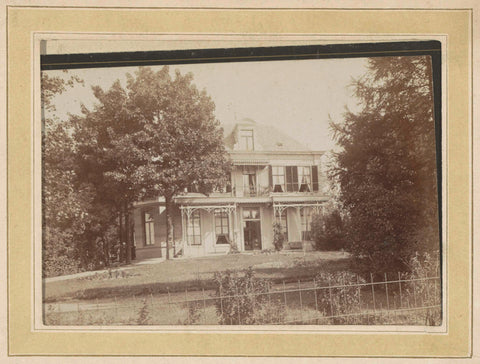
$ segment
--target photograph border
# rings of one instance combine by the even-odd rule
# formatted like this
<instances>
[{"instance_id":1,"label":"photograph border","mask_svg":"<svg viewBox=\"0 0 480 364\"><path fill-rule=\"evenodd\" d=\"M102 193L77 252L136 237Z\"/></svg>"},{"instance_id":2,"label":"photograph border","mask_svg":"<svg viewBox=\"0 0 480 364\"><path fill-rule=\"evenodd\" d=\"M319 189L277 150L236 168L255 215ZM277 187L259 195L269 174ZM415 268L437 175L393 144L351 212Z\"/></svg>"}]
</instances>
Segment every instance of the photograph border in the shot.
<instances>
[{"instance_id":1,"label":"photograph border","mask_svg":"<svg viewBox=\"0 0 480 364\"><path fill-rule=\"evenodd\" d=\"M424 356L464 357L469 355L471 346L470 297L470 193L458 194L469 190L471 115L461 95L470 94L469 85L470 68L469 61L471 34L470 12L466 10L446 12L426 11L412 11L407 18L409 22L420 16L431 20L416 25L416 34L434 35L445 34L448 38L448 116L448 165L455 163L455 171L446 168L448 184L448 259L449 265L448 334L427 334L390 335L376 333L358 334L354 343L344 334L329 333L291 334L278 333L261 334L264 346L246 345L254 342L251 334L235 333L106 333L78 332L64 333L69 339L60 338L58 333L32 332L31 315L24 302L31 302L31 260L27 259L34 235L30 227L19 224L22 216L21 208L32 211L31 169L32 145L22 136L29 135L32 99L28 89L20 86L30 83L31 63L19 60L32 59L31 44L33 32L61 31L79 31L68 19L76 10L10 8L8 27L9 46L8 65L8 141L9 273L9 292L9 355L174 355L297 356ZM137 32L159 30L167 24L155 27L153 12L175 30L187 27L188 33L201 33L209 25L201 21L220 19L215 25L219 31L229 28L231 19L237 26L237 33L257 33L255 25L236 22L245 11L231 12L211 12L198 23L194 11L176 11L174 15L168 10L142 11L131 12L126 10L112 14L105 10L83 10L98 16L88 16L88 31L105 31L100 19L108 19L110 32L119 32L118 26L129 18L144 19ZM394 33L398 36L410 24L399 14L389 14L388 25L362 10L347 11L337 11L339 17L345 20L353 15L361 24L342 22L341 30L348 34ZM294 12L294 21L278 33L333 34L339 25L319 22L332 16L332 12L319 11L314 14ZM252 11L251 16L267 22L274 32L279 18L289 15L285 11ZM384 348L381 353L372 350L372 341ZM57 11L65 12L62 17L47 14ZM76 344L75 336L81 337L83 341L80 345ZM446 15L450 17L448 23L439 19ZM366 26L362 21L370 18L372 22ZM102 340L102 347L95 346L98 340ZM129 339L128 335L136 335L135 340ZM192 21L186 26L185 18ZM452 238L452 230L457 234Z\"/></svg>"}]
</instances>

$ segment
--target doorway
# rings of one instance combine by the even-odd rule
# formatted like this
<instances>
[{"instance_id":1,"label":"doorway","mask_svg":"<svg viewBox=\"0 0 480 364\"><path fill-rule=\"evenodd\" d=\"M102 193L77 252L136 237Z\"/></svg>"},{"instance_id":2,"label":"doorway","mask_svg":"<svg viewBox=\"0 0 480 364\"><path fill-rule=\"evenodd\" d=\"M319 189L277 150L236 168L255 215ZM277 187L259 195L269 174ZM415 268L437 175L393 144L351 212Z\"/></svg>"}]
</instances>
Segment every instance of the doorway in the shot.
<instances>
[{"instance_id":1,"label":"doorway","mask_svg":"<svg viewBox=\"0 0 480 364\"><path fill-rule=\"evenodd\" d=\"M260 213L259 208L243 208L243 224L244 246L246 251L258 250L262 250L261 235L261 228Z\"/></svg>"}]
</instances>

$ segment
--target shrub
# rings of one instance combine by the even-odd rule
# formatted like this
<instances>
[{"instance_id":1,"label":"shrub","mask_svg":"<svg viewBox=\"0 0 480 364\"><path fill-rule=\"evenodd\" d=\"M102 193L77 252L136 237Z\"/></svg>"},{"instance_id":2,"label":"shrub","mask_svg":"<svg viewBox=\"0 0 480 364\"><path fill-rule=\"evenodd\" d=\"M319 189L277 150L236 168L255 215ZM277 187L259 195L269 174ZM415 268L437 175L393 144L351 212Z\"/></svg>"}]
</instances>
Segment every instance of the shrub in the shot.
<instances>
[{"instance_id":1,"label":"shrub","mask_svg":"<svg viewBox=\"0 0 480 364\"><path fill-rule=\"evenodd\" d=\"M332 212L324 215L316 214L312 217L311 230L311 235L317 250L337 250L344 249L346 245L346 236L344 222L339 211L334 209Z\"/></svg>"},{"instance_id":2,"label":"shrub","mask_svg":"<svg viewBox=\"0 0 480 364\"><path fill-rule=\"evenodd\" d=\"M405 291L404 299L408 301L410 305L422 306L426 307L441 306L441 283L440 279L425 279L428 278L440 277L440 256L439 251L429 253L425 252L422 254L416 252L407 264L411 272L403 273L403 279L412 280L417 279L417 281L408 282ZM424 322L419 322L429 326L436 326L441 324L441 311L440 307L427 309L425 313Z\"/></svg>"},{"instance_id":3,"label":"shrub","mask_svg":"<svg viewBox=\"0 0 480 364\"><path fill-rule=\"evenodd\" d=\"M226 297L224 298L215 300L216 311L220 318L219 323L228 325L249 324L256 324L265 320L265 317L271 317L271 310L267 307L268 301L269 282L255 277L251 267L241 275L236 271L215 272L214 277L214 281L216 288L215 297Z\"/></svg>"},{"instance_id":4,"label":"shrub","mask_svg":"<svg viewBox=\"0 0 480 364\"><path fill-rule=\"evenodd\" d=\"M150 318L149 308L148 305L146 297L142 302L142 306L140 308L138 312L138 317L136 323L139 325L145 325L149 324Z\"/></svg>"},{"instance_id":5,"label":"shrub","mask_svg":"<svg viewBox=\"0 0 480 364\"><path fill-rule=\"evenodd\" d=\"M283 232L282 226L280 222L274 222L273 227L273 243L274 245L276 250L279 251L283 249L283 245L285 240L285 235Z\"/></svg>"},{"instance_id":6,"label":"shrub","mask_svg":"<svg viewBox=\"0 0 480 364\"><path fill-rule=\"evenodd\" d=\"M334 287L332 288L325 288L317 291L318 296L319 308L325 316L339 316L353 313L360 312L360 288L357 284L365 283L364 279L351 272L345 271L341 272L331 273L324 272L318 273L315 278L316 285L322 287ZM356 323L357 318L354 316L347 316L343 317L331 317L332 324L351 324Z\"/></svg>"},{"instance_id":7,"label":"shrub","mask_svg":"<svg viewBox=\"0 0 480 364\"><path fill-rule=\"evenodd\" d=\"M201 313L201 303L197 301L194 302L188 305L188 312L187 317L182 323L185 325L191 325L196 324L200 321Z\"/></svg>"}]
</instances>

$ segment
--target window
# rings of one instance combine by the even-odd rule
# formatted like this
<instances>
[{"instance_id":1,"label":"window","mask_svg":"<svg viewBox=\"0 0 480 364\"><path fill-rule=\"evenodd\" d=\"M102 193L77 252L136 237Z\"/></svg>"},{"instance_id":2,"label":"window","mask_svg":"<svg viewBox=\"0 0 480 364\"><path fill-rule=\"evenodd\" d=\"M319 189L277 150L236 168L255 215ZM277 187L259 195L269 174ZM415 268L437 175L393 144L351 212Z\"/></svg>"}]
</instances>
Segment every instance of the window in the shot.
<instances>
[{"instance_id":1,"label":"window","mask_svg":"<svg viewBox=\"0 0 480 364\"><path fill-rule=\"evenodd\" d=\"M306 166L301 167L298 167L298 179L300 187L299 191L302 192L310 192L311 190L311 171L310 166Z\"/></svg>"},{"instance_id":2,"label":"window","mask_svg":"<svg viewBox=\"0 0 480 364\"><path fill-rule=\"evenodd\" d=\"M144 223L144 245L148 246L149 245L154 245L155 241L154 224L153 212L151 211L144 211L143 215Z\"/></svg>"},{"instance_id":3,"label":"window","mask_svg":"<svg viewBox=\"0 0 480 364\"><path fill-rule=\"evenodd\" d=\"M300 211L301 222L302 232L302 240L310 240L311 222L312 217L311 210L308 208L302 208Z\"/></svg>"},{"instance_id":4,"label":"window","mask_svg":"<svg viewBox=\"0 0 480 364\"><path fill-rule=\"evenodd\" d=\"M281 212L280 221L281 227L283 235L284 235L285 241L288 241L288 231L287 214L287 210L285 209Z\"/></svg>"},{"instance_id":5,"label":"window","mask_svg":"<svg viewBox=\"0 0 480 364\"><path fill-rule=\"evenodd\" d=\"M255 196L256 194L256 168L249 167L244 165L243 170L243 184L244 194L247 196Z\"/></svg>"},{"instance_id":6,"label":"window","mask_svg":"<svg viewBox=\"0 0 480 364\"><path fill-rule=\"evenodd\" d=\"M216 244L228 244L229 242L229 225L228 216L227 212L219 210L215 210L215 228L216 240Z\"/></svg>"},{"instance_id":7,"label":"window","mask_svg":"<svg viewBox=\"0 0 480 364\"><path fill-rule=\"evenodd\" d=\"M286 188L287 192L298 192L298 174L297 167L295 166L288 166L285 168L286 172Z\"/></svg>"},{"instance_id":8,"label":"window","mask_svg":"<svg viewBox=\"0 0 480 364\"><path fill-rule=\"evenodd\" d=\"M272 169L273 192L284 192L285 190L285 168L282 166L273 166Z\"/></svg>"},{"instance_id":9,"label":"window","mask_svg":"<svg viewBox=\"0 0 480 364\"><path fill-rule=\"evenodd\" d=\"M200 212L197 210L192 213L190 218L187 221L187 242L191 245L201 245L201 240L200 217Z\"/></svg>"},{"instance_id":10,"label":"window","mask_svg":"<svg viewBox=\"0 0 480 364\"><path fill-rule=\"evenodd\" d=\"M239 131L239 138L240 148L243 150L254 150L254 145L253 130L247 129L243 129Z\"/></svg>"},{"instance_id":11,"label":"window","mask_svg":"<svg viewBox=\"0 0 480 364\"><path fill-rule=\"evenodd\" d=\"M259 208L250 208L246 207L244 208L243 209L243 219L246 220L259 220L260 218L260 213Z\"/></svg>"}]
</instances>

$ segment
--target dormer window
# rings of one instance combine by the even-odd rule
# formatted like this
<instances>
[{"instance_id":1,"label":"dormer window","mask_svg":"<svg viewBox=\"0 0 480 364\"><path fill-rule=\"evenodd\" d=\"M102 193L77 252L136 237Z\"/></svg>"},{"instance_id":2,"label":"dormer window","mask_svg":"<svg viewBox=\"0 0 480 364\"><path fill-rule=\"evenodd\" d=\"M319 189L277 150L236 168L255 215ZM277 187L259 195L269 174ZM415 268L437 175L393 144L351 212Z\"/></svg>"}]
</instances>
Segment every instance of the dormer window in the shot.
<instances>
[{"instance_id":1,"label":"dormer window","mask_svg":"<svg viewBox=\"0 0 480 364\"><path fill-rule=\"evenodd\" d=\"M253 130L251 129L240 129L239 134L239 139L240 149L242 150L253 151L254 149L254 139Z\"/></svg>"}]
</instances>

